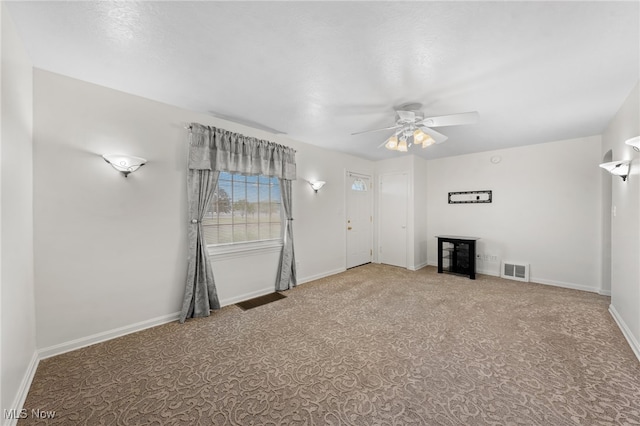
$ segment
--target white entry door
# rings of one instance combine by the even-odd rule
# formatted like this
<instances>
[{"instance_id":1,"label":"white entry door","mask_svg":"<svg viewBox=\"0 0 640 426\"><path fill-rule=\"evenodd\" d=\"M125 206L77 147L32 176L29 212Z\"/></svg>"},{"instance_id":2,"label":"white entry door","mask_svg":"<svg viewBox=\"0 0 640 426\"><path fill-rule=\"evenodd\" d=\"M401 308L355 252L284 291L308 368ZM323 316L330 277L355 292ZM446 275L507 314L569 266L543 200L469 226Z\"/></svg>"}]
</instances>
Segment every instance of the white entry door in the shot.
<instances>
[{"instance_id":1,"label":"white entry door","mask_svg":"<svg viewBox=\"0 0 640 426\"><path fill-rule=\"evenodd\" d=\"M403 267L407 268L407 231L408 187L408 172L392 173L381 175L380 180L379 203L379 259L380 263Z\"/></svg>"},{"instance_id":2,"label":"white entry door","mask_svg":"<svg viewBox=\"0 0 640 426\"><path fill-rule=\"evenodd\" d=\"M371 262L372 258L372 197L371 178L370 176L358 174L346 171L346 212L347 254L347 263L346 267L350 268Z\"/></svg>"}]
</instances>

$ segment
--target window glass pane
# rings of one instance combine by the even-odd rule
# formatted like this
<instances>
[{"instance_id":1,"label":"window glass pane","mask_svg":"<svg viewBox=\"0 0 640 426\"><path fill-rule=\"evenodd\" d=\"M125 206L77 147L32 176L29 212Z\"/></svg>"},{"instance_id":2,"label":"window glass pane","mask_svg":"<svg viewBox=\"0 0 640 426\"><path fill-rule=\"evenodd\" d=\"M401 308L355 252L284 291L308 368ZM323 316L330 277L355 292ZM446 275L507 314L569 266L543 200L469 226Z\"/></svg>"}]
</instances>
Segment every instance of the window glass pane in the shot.
<instances>
[{"instance_id":1,"label":"window glass pane","mask_svg":"<svg viewBox=\"0 0 640 426\"><path fill-rule=\"evenodd\" d=\"M258 176L254 175L255 176L248 176L246 177L246 181L250 183L254 183L258 182Z\"/></svg>"},{"instance_id":2,"label":"window glass pane","mask_svg":"<svg viewBox=\"0 0 640 426\"><path fill-rule=\"evenodd\" d=\"M271 197L271 201L274 202L280 203L281 199L281 196L280 187L278 183L275 184L270 187Z\"/></svg>"},{"instance_id":3,"label":"window glass pane","mask_svg":"<svg viewBox=\"0 0 640 426\"><path fill-rule=\"evenodd\" d=\"M281 221L281 212L280 205L281 204L272 202L270 205L270 212L269 221L271 222L275 222L280 223Z\"/></svg>"},{"instance_id":4,"label":"window glass pane","mask_svg":"<svg viewBox=\"0 0 640 426\"><path fill-rule=\"evenodd\" d=\"M245 207L246 209L246 216L247 222L257 223L259 219L259 204L258 183L247 183L246 189L247 193L246 192L247 198Z\"/></svg>"},{"instance_id":5,"label":"window glass pane","mask_svg":"<svg viewBox=\"0 0 640 426\"><path fill-rule=\"evenodd\" d=\"M218 244L218 226L204 226L204 221L203 223L203 227L204 237L207 244Z\"/></svg>"},{"instance_id":6,"label":"window glass pane","mask_svg":"<svg viewBox=\"0 0 640 426\"><path fill-rule=\"evenodd\" d=\"M233 227L230 223L228 224L222 225L218 225L218 244L219 244L233 243L232 232ZM210 244L208 240L207 243L209 243Z\"/></svg>"},{"instance_id":7,"label":"window glass pane","mask_svg":"<svg viewBox=\"0 0 640 426\"><path fill-rule=\"evenodd\" d=\"M246 204L247 206L246 197L245 182L241 180L234 179L232 188L233 194L232 196L233 200L233 211L234 223L241 223L245 221L246 215Z\"/></svg>"},{"instance_id":8,"label":"window glass pane","mask_svg":"<svg viewBox=\"0 0 640 426\"><path fill-rule=\"evenodd\" d=\"M352 186L352 190L357 191L367 191L367 187L366 183L362 180L361 179L357 179L353 182Z\"/></svg>"},{"instance_id":9,"label":"window glass pane","mask_svg":"<svg viewBox=\"0 0 640 426\"><path fill-rule=\"evenodd\" d=\"M260 200L260 202L266 203L268 204L270 197L270 186L268 185L261 184L259 187L258 191L258 195Z\"/></svg>"},{"instance_id":10,"label":"window glass pane","mask_svg":"<svg viewBox=\"0 0 640 426\"><path fill-rule=\"evenodd\" d=\"M273 239L277 239L282 238L281 222L275 223L272 222L270 228L270 238Z\"/></svg>"},{"instance_id":11,"label":"window glass pane","mask_svg":"<svg viewBox=\"0 0 640 426\"><path fill-rule=\"evenodd\" d=\"M259 225L260 224L257 223L253 224L247 224L246 228L246 232L245 241L255 241L260 240L259 231Z\"/></svg>"},{"instance_id":12,"label":"window glass pane","mask_svg":"<svg viewBox=\"0 0 640 426\"><path fill-rule=\"evenodd\" d=\"M247 237L246 226L245 224L234 224L233 228L232 229L232 236L233 242L242 242L247 241Z\"/></svg>"}]
</instances>

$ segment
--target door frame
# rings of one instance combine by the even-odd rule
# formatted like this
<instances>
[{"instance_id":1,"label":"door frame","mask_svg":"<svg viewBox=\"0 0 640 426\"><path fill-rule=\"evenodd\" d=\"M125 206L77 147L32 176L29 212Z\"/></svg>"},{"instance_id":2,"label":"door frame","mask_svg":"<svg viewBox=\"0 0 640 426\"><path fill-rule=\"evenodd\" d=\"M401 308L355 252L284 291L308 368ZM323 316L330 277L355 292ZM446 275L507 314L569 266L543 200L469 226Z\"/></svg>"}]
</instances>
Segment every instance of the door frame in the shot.
<instances>
[{"instance_id":1,"label":"door frame","mask_svg":"<svg viewBox=\"0 0 640 426\"><path fill-rule=\"evenodd\" d=\"M371 217L370 237L371 261L373 263L375 258L374 243L374 225L375 221L374 214L374 201L375 197L374 190L375 186L373 174L352 171L345 168L343 176L343 183L344 197L343 201L344 209L343 221L344 229L344 249L343 251L345 255L344 260L344 269L347 270L348 262L348 232L347 228L348 212L348 196L349 192L347 188L347 181L353 176L369 178L369 189L371 192L369 209Z\"/></svg>"}]
</instances>

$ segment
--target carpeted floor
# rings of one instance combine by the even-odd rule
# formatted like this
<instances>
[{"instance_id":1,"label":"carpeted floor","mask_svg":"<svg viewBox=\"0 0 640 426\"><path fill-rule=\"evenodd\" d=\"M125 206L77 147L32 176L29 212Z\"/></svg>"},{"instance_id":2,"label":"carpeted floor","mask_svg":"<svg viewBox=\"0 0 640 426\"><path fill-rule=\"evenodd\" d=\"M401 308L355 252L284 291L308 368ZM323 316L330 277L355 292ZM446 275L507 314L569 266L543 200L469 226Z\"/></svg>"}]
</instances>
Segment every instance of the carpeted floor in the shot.
<instances>
[{"instance_id":1,"label":"carpeted floor","mask_svg":"<svg viewBox=\"0 0 640 426\"><path fill-rule=\"evenodd\" d=\"M230 305L206 318L161 326L41 361L24 407L56 412L53 420L24 419L18 424L75 425L293 425L635 425L640 423L640 365L607 310L610 299L595 294L480 275L475 281L453 275L439 275L432 266L415 272L393 267L371 264L300 286L285 293L288 298L246 311Z\"/></svg>"}]
</instances>

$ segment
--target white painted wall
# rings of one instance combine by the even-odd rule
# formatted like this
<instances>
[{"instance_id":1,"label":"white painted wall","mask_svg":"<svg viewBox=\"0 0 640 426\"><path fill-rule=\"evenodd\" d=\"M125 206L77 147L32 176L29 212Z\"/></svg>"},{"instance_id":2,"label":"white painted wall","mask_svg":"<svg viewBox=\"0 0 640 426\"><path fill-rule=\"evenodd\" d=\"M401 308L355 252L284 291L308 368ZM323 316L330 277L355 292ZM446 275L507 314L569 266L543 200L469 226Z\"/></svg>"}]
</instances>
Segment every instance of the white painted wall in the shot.
<instances>
[{"instance_id":1,"label":"white painted wall","mask_svg":"<svg viewBox=\"0 0 640 426\"><path fill-rule=\"evenodd\" d=\"M181 306L186 268L186 174L187 135L183 124L194 121L281 143L297 150L298 179L294 184L294 232L299 282L345 270L346 244L344 202L344 169L372 174L373 163L239 125L40 70L35 70L34 141L36 292L38 347L50 355L142 327L173 319ZM276 269L269 263L277 254L263 253L243 263L230 257L213 259L214 273L221 299L230 303L273 287ZM102 160L100 154L121 152L148 158L148 164L125 180ZM316 195L304 180L322 179L328 183Z\"/></svg>"},{"instance_id":2,"label":"white painted wall","mask_svg":"<svg viewBox=\"0 0 640 426\"><path fill-rule=\"evenodd\" d=\"M436 234L448 234L479 237L477 253L497 256L497 262L478 262L477 269L480 273L499 275L500 260L522 261L530 264L531 281L593 291L600 291L601 201L600 136L596 136L432 160L428 162L428 179L429 202L427 210L428 224L429 264L437 265ZM493 190L493 202L489 204L447 204L448 191ZM501 156L501 162L495 165L489 159L494 156Z\"/></svg>"},{"instance_id":3,"label":"white painted wall","mask_svg":"<svg viewBox=\"0 0 640 426\"><path fill-rule=\"evenodd\" d=\"M32 186L32 96L33 91L32 66L3 2L0 6L1 46L1 85L0 176L0 286L1 344L0 359L1 375L0 410L16 408L21 408L36 365L36 337L34 299L33 217L32 212L33 195Z\"/></svg>"},{"instance_id":4,"label":"white painted wall","mask_svg":"<svg viewBox=\"0 0 640 426\"><path fill-rule=\"evenodd\" d=\"M623 141L640 134L640 82L635 87L608 126L602 137L602 155L610 149L613 154L613 160L632 160L631 174L625 183L618 177L612 177L612 207L616 213L611 218L611 311L640 360L640 155Z\"/></svg>"},{"instance_id":5,"label":"white painted wall","mask_svg":"<svg viewBox=\"0 0 640 426\"><path fill-rule=\"evenodd\" d=\"M345 270L346 266L346 216L345 207L346 193L345 170L373 176L374 162L292 140L281 142L295 149L298 172L298 179L294 184L293 212L294 216L294 241L296 252L296 259L299 264L298 275L300 283ZM321 180L328 182L316 194L306 181Z\"/></svg>"}]
</instances>

